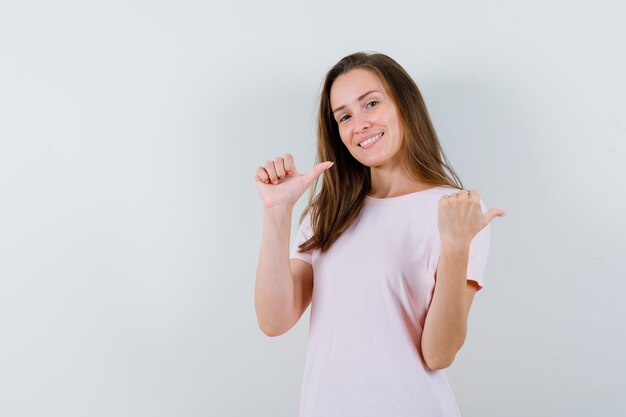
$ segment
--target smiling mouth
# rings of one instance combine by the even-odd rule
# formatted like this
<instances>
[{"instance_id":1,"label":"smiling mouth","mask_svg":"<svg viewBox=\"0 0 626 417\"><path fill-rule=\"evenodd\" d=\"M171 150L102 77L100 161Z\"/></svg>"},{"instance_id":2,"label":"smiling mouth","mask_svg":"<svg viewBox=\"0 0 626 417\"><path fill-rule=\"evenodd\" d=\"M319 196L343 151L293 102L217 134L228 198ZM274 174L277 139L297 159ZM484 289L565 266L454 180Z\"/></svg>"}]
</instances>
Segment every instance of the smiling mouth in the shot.
<instances>
[{"instance_id":1,"label":"smiling mouth","mask_svg":"<svg viewBox=\"0 0 626 417\"><path fill-rule=\"evenodd\" d=\"M384 134L385 133L379 133L378 135L371 137L362 142L361 142L357 145L361 147L366 146L370 144L380 139Z\"/></svg>"}]
</instances>

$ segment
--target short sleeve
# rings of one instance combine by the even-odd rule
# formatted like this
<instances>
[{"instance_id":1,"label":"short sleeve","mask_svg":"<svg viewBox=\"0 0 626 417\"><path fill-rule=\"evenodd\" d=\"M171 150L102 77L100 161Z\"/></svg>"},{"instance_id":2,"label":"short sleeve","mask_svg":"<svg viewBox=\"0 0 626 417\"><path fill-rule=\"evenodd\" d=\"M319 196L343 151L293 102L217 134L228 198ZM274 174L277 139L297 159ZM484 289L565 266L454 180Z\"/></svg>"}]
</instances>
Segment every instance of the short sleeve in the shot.
<instances>
[{"instance_id":1,"label":"short sleeve","mask_svg":"<svg viewBox=\"0 0 626 417\"><path fill-rule=\"evenodd\" d=\"M491 223L489 223L473 238L470 244L470 250L468 262L467 277L468 280L472 280L477 282L479 286L479 290L483 288L484 280L484 273L488 257L490 242L490 235ZM481 198L481 207L483 212L487 212L485 206Z\"/></svg>"},{"instance_id":2,"label":"short sleeve","mask_svg":"<svg viewBox=\"0 0 626 417\"><path fill-rule=\"evenodd\" d=\"M299 226L295 235L295 238L291 246L290 253L290 259L299 259L304 261L312 265L312 255L313 249L305 252L299 252L298 246L303 243L312 237L313 233L311 226L310 220L310 216L307 215Z\"/></svg>"}]
</instances>

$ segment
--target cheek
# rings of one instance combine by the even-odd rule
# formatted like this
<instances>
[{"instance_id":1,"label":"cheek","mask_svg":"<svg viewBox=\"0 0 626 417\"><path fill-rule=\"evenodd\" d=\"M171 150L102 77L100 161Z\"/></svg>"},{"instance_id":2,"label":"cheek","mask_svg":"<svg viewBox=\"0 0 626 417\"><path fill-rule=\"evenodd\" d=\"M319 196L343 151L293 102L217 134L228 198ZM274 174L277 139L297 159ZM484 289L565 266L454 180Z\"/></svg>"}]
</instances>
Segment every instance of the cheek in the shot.
<instances>
[{"instance_id":1,"label":"cheek","mask_svg":"<svg viewBox=\"0 0 626 417\"><path fill-rule=\"evenodd\" d=\"M393 127L397 130L399 130L399 124L400 126L398 114L395 112L393 112L388 115L387 122L390 126L395 126Z\"/></svg>"},{"instance_id":2,"label":"cheek","mask_svg":"<svg viewBox=\"0 0 626 417\"><path fill-rule=\"evenodd\" d=\"M388 126L392 126L398 136L402 136L402 128L398 119L397 116L393 116L389 119L388 124Z\"/></svg>"},{"instance_id":3,"label":"cheek","mask_svg":"<svg viewBox=\"0 0 626 417\"><path fill-rule=\"evenodd\" d=\"M347 145L349 143L349 139L350 135L349 134L348 129L343 128L339 128L339 131L340 137L343 143Z\"/></svg>"}]
</instances>

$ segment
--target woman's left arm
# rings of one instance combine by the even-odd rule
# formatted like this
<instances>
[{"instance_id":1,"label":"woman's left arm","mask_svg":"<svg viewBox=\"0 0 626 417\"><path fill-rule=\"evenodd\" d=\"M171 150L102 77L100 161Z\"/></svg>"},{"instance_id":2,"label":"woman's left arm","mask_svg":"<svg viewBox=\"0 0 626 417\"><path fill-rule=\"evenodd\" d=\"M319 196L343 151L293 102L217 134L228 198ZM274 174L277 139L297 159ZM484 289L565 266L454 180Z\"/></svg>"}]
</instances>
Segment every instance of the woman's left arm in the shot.
<instances>
[{"instance_id":1,"label":"woman's left arm","mask_svg":"<svg viewBox=\"0 0 626 417\"><path fill-rule=\"evenodd\" d=\"M423 356L427 366L433 370L439 370L450 366L465 340L468 316L473 299L478 287L474 281L467 280L467 274L470 246L473 237L497 216L505 216L505 211L495 208L483 213L478 192L464 190L457 193L443 196L439 202L438 213L438 224L441 240L441 247L435 288L422 333L421 346Z\"/></svg>"}]
</instances>

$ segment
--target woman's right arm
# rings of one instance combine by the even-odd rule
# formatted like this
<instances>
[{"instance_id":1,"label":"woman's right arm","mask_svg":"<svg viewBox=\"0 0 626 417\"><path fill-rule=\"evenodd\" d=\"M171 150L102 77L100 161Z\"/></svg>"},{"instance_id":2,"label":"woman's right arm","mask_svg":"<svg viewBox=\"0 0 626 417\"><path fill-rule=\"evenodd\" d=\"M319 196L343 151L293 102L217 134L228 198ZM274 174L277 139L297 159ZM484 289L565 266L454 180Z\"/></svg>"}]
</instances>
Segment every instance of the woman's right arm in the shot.
<instances>
[{"instance_id":1,"label":"woman's right arm","mask_svg":"<svg viewBox=\"0 0 626 417\"><path fill-rule=\"evenodd\" d=\"M264 166L256 168L255 177L264 209L263 232L256 277L255 296L255 306L259 327L267 336L277 336L286 332L295 325L310 303L313 289L313 271L311 265L303 261L289 258L290 233L293 208L300 197L321 173L332 166L332 163L325 162L317 165L308 173L303 175L297 172L292 155L288 154L266 162Z\"/></svg>"},{"instance_id":2,"label":"woman's right arm","mask_svg":"<svg viewBox=\"0 0 626 417\"><path fill-rule=\"evenodd\" d=\"M311 265L299 259L289 259L289 247L292 210L283 207L272 209L265 209L264 215L263 232L256 279L255 298L256 312L259 326L264 333L269 336L277 336L285 333L295 325L310 304L313 287L313 271Z\"/></svg>"}]
</instances>

